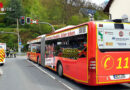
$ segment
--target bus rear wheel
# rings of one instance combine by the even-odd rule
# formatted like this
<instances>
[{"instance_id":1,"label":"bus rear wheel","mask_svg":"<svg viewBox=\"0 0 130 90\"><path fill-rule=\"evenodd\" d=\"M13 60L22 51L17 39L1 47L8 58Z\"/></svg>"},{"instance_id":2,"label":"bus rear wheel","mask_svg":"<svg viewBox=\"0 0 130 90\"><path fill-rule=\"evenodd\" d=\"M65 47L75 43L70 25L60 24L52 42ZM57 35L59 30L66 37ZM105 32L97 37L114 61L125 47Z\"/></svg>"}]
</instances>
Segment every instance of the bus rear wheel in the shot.
<instances>
[{"instance_id":1,"label":"bus rear wheel","mask_svg":"<svg viewBox=\"0 0 130 90\"><path fill-rule=\"evenodd\" d=\"M58 71L57 71L59 76L62 77L63 75L63 68L61 63L59 64L58 65Z\"/></svg>"}]
</instances>

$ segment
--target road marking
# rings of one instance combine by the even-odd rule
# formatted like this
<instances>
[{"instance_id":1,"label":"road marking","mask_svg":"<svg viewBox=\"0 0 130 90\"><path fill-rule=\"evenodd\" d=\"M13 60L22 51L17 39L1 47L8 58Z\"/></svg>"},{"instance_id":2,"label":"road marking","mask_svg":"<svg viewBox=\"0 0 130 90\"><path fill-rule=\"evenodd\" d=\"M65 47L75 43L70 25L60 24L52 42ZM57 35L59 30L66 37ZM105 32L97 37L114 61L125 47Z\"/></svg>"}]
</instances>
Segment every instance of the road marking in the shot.
<instances>
[{"instance_id":1,"label":"road marking","mask_svg":"<svg viewBox=\"0 0 130 90\"><path fill-rule=\"evenodd\" d=\"M53 76L47 72L37 65L32 62L28 60L26 60L30 63L43 72L53 79L56 80L64 86L68 88L70 90L74 90L72 88L61 81L58 80Z\"/></svg>"},{"instance_id":2,"label":"road marking","mask_svg":"<svg viewBox=\"0 0 130 90\"><path fill-rule=\"evenodd\" d=\"M66 87L71 90L73 90L73 89L64 83L60 81L57 82L59 82Z\"/></svg>"},{"instance_id":3,"label":"road marking","mask_svg":"<svg viewBox=\"0 0 130 90\"><path fill-rule=\"evenodd\" d=\"M45 71L35 64L34 63L27 60L28 62L32 64L40 70L49 76L53 79L57 79L56 78Z\"/></svg>"}]
</instances>

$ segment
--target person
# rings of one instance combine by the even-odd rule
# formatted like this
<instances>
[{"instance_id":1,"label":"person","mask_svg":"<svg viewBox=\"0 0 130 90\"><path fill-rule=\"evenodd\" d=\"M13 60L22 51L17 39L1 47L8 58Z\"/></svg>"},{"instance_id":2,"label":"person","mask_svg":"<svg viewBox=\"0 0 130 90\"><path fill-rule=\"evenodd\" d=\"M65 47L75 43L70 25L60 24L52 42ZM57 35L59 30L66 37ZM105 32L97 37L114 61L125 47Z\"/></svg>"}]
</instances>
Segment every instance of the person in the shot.
<instances>
[{"instance_id":1,"label":"person","mask_svg":"<svg viewBox=\"0 0 130 90\"><path fill-rule=\"evenodd\" d=\"M10 49L10 58L13 57L13 53L14 53L13 49Z\"/></svg>"},{"instance_id":2,"label":"person","mask_svg":"<svg viewBox=\"0 0 130 90\"><path fill-rule=\"evenodd\" d=\"M12 54L14 54L14 58L16 58L16 49L14 49L14 53Z\"/></svg>"},{"instance_id":3,"label":"person","mask_svg":"<svg viewBox=\"0 0 130 90\"><path fill-rule=\"evenodd\" d=\"M9 58L9 56L10 50L8 49L7 48L6 53L7 58Z\"/></svg>"}]
</instances>

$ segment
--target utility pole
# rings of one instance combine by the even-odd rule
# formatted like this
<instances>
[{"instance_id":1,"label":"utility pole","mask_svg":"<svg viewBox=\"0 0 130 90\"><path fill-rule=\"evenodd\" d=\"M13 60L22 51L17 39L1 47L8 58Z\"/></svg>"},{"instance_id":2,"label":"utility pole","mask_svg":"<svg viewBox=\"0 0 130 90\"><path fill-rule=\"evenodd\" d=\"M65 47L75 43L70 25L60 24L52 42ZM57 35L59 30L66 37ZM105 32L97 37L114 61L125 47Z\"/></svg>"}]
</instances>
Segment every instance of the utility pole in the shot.
<instances>
[{"instance_id":1,"label":"utility pole","mask_svg":"<svg viewBox=\"0 0 130 90\"><path fill-rule=\"evenodd\" d=\"M19 55L21 52L21 48L19 44L21 43L20 39L19 30L19 26L18 17L17 20L17 29L18 41L18 51Z\"/></svg>"}]
</instances>

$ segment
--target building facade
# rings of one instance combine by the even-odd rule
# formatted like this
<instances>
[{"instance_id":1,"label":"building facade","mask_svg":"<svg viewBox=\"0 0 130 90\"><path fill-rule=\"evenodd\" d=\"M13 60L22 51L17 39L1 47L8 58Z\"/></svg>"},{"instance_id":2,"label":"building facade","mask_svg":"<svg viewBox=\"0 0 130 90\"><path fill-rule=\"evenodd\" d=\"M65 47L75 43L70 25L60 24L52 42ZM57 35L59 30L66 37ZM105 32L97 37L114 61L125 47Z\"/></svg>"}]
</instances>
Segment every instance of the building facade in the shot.
<instances>
[{"instance_id":1,"label":"building facade","mask_svg":"<svg viewBox=\"0 0 130 90\"><path fill-rule=\"evenodd\" d=\"M111 16L112 19L121 19L123 15L127 15L128 17L128 21L130 21L130 0L110 0L108 4L104 10L104 12L108 12Z\"/></svg>"}]
</instances>

